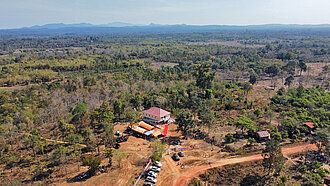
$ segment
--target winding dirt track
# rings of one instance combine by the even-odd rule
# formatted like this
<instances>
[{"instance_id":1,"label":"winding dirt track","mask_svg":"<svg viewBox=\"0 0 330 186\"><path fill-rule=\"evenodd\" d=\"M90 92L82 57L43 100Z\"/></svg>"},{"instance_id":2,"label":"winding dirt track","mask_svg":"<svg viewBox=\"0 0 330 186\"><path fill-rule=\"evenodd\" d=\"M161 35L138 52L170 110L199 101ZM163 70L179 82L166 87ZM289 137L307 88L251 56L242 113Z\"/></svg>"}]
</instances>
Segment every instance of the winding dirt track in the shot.
<instances>
[{"instance_id":1,"label":"winding dirt track","mask_svg":"<svg viewBox=\"0 0 330 186\"><path fill-rule=\"evenodd\" d=\"M209 169L226 165L248 162L253 161L261 160L262 158L261 154L256 154L258 155L253 155L249 156L223 159L214 162L210 162L210 164L205 166L198 166L192 167L183 172L179 175L176 177L174 177L173 184L171 185L180 186L187 185L191 179L195 177ZM284 147L282 150L283 155L286 156L292 155L300 152L307 151L315 149L317 149L315 145L313 144L303 144L305 145L301 145L293 147Z\"/></svg>"}]
</instances>

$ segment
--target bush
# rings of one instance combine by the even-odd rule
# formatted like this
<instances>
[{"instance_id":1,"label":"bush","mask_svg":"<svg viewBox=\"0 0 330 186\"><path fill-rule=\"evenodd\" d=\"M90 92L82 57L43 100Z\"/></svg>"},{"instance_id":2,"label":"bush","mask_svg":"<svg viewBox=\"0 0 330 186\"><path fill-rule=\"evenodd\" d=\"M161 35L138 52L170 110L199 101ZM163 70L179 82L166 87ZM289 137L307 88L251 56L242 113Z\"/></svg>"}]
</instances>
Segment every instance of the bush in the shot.
<instances>
[{"instance_id":1,"label":"bush","mask_svg":"<svg viewBox=\"0 0 330 186\"><path fill-rule=\"evenodd\" d=\"M83 159L83 166L89 166L89 170L92 176L93 175L97 172L97 171L99 167L99 166L101 163L101 159L100 157L96 157L92 155L88 156Z\"/></svg>"},{"instance_id":2,"label":"bush","mask_svg":"<svg viewBox=\"0 0 330 186\"><path fill-rule=\"evenodd\" d=\"M323 180L321 176L319 174L315 173L308 173L304 179L303 178L303 182L302 186L316 186L320 185L321 186Z\"/></svg>"},{"instance_id":3,"label":"bush","mask_svg":"<svg viewBox=\"0 0 330 186\"><path fill-rule=\"evenodd\" d=\"M234 134L229 133L227 135L226 133L225 139L226 143L231 143L235 141L236 141L236 140L233 135Z\"/></svg>"},{"instance_id":4,"label":"bush","mask_svg":"<svg viewBox=\"0 0 330 186\"><path fill-rule=\"evenodd\" d=\"M298 172L302 174L305 174L307 171L307 167L304 165L300 166L297 168L297 170Z\"/></svg>"},{"instance_id":5,"label":"bush","mask_svg":"<svg viewBox=\"0 0 330 186\"><path fill-rule=\"evenodd\" d=\"M150 158L153 162L156 161L160 161L161 160L161 156L160 158L157 154L152 154L154 155L150 156Z\"/></svg>"}]
</instances>

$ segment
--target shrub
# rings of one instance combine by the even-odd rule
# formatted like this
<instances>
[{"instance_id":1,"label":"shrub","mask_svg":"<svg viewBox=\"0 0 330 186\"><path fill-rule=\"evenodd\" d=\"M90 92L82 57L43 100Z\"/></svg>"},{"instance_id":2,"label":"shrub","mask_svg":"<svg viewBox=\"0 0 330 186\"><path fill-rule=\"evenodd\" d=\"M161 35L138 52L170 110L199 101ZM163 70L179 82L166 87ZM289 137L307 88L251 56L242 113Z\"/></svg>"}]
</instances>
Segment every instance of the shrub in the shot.
<instances>
[{"instance_id":1,"label":"shrub","mask_svg":"<svg viewBox=\"0 0 330 186\"><path fill-rule=\"evenodd\" d=\"M94 175L97 171L99 167L99 166L101 163L101 159L100 157L96 157L92 155L88 156L83 159L83 165L85 166L89 166L89 170L92 175Z\"/></svg>"},{"instance_id":2,"label":"shrub","mask_svg":"<svg viewBox=\"0 0 330 186\"><path fill-rule=\"evenodd\" d=\"M226 133L225 139L226 143L231 143L235 141L236 141L236 140L233 135L234 134L229 133L227 135Z\"/></svg>"},{"instance_id":3,"label":"shrub","mask_svg":"<svg viewBox=\"0 0 330 186\"><path fill-rule=\"evenodd\" d=\"M300 166L297 168L297 170L298 172L302 174L305 174L307 170L307 167L304 165Z\"/></svg>"}]
</instances>

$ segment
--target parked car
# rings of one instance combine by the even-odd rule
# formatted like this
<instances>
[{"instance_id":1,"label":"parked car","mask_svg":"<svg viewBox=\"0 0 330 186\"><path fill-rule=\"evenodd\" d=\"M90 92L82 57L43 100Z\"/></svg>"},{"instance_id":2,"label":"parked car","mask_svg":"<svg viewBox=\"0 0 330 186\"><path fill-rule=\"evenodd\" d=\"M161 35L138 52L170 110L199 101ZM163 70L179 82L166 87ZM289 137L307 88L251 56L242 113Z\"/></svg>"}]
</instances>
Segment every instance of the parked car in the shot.
<instances>
[{"instance_id":1,"label":"parked car","mask_svg":"<svg viewBox=\"0 0 330 186\"><path fill-rule=\"evenodd\" d=\"M156 183L158 181L156 179L151 177L147 177L146 180L147 181L152 183Z\"/></svg>"},{"instance_id":2,"label":"parked car","mask_svg":"<svg viewBox=\"0 0 330 186\"><path fill-rule=\"evenodd\" d=\"M153 166L152 165L149 169L149 171L158 172L160 172L160 168Z\"/></svg>"},{"instance_id":3,"label":"parked car","mask_svg":"<svg viewBox=\"0 0 330 186\"><path fill-rule=\"evenodd\" d=\"M120 148L120 144L118 143L117 142L114 146L115 149L119 149Z\"/></svg>"},{"instance_id":4,"label":"parked car","mask_svg":"<svg viewBox=\"0 0 330 186\"><path fill-rule=\"evenodd\" d=\"M159 161L155 161L154 163L153 161L153 165L160 168L162 167L162 165Z\"/></svg>"},{"instance_id":5,"label":"parked car","mask_svg":"<svg viewBox=\"0 0 330 186\"><path fill-rule=\"evenodd\" d=\"M180 159L178 155L179 154L174 153L172 157L173 160L175 161L179 161Z\"/></svg>"},{"instance_id":6,"label":"parked car","mask_svg":"<svg viewBox=\"0 0 330 186\"><path fill-rule=\"evenodd\" d=\"M184 157L184 153L181 151L177 154L181 157Z\"/></svg>"},{"instance_id":7,"label":"parked car","mask_svg":"<svg viewBox=\"0 0 330 186\"><path fill-rule=\"evenodd\" d=\"M144 182L143 186L154 186L154 184L149 182Z\"/></svg>"},{"instance_id":8,"label":"parked car","mask_svg":"<svg viewBox=\"0 0 330 186\"><path fill-rule=\"evenodd\" d=\"M150 171L147 173L147 177L148 176L155 178L158 176L157 173L153 172L154 171Z\"/></svg>"},{"instance_id":9,"label":"parked car","mask_svg":"<svg viewBox=\"0 0 330 186\"><path fill-rule=\"evenodd\" d=\"M116 130L115 135L120 136L123 134L119 131L117 131Z\"/></svg>"}]
</instances>

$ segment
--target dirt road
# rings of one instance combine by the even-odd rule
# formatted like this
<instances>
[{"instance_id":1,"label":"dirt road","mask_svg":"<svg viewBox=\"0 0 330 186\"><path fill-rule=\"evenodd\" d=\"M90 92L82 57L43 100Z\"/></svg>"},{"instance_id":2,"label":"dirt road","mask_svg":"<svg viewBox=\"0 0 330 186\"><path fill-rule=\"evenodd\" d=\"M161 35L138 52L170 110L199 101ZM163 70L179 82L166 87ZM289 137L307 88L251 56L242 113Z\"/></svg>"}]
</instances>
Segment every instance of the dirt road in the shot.
<instances>
[{"instance_id":1,"label":"dirt road","mask_svg":"<svg viewBox=\"0 0 330 186\"><path fill-rule=\"evenodd\" d=\"M253 161L261 160L262 158L261 154L256 154L258 155L253 155L249 156L232 158L222 159L218 161L210 162L209 165L192 167L183 172L179 175L175 177L173 177L173 184L170 185L174 185L179 186L187 185L191 179L195 177L209 169L222 166L227 165L246 162ZM311 144L303 144L305 145L301 145L293 147L284 147L282 150L283 155L286 156L292 155L297 153L314 149L316 149L316 146Z\"/></svg>"}]
</instances>

